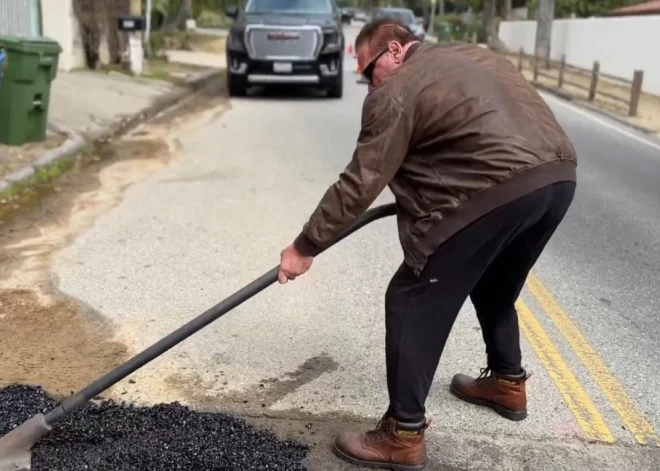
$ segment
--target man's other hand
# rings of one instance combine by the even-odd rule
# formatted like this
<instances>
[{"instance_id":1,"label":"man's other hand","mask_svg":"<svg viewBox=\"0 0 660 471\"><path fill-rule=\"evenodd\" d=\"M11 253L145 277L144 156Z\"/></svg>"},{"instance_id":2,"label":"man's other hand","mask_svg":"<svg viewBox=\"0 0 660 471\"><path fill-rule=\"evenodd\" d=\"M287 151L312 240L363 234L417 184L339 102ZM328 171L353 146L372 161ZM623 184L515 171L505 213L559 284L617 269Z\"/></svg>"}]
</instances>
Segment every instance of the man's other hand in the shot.
<instances>
[{"instance_id":1,"label":"man's other hand","mask_svg":"<svg viewBox=\"0 0 660 471\"><path fill-rule=\"evenodd\" d=\"M279 284L285 284L288 280L292 280L308 271L312 264L313 260L313 256L304 256L299 253L292 244L285 248L281 253L281 261L279 269L278 278Z\"/></svg>"}]
</instances>

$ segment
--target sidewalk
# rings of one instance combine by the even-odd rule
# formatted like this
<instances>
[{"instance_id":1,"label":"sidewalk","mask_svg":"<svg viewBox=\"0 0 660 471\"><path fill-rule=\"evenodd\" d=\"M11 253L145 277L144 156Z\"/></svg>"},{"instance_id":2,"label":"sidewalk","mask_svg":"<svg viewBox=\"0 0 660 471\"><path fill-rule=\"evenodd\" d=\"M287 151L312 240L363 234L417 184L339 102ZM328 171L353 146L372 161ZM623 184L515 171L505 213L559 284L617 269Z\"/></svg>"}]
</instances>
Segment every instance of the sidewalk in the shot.
<instances>
[{"instance_id":1,"label":"sidewalk","mask_svg":"<svg viewBox=\"0 0 660 471\"><path fill-rule=\"evenodd\" d=\"M87 138L95 138L112 124L124 117L132 115L149 106L156 98L180 88L170 83L164 81L131 77L117 72L101 73L90 71L60 73L53 84L49 122L61 127L67 128Z\"/></svg>"},{"instance_id":2,"label":"sidewalk","mask_svg":"<svg viewBox=\"0 0 660 471\"><path fill-rule=\"evenodd\" d=\"M165 53L169 62L191 66L224 69L226 66L226 58L224 53L216 53L201 51L171 50L167 50Z\"/></svg>"}]
</instances>

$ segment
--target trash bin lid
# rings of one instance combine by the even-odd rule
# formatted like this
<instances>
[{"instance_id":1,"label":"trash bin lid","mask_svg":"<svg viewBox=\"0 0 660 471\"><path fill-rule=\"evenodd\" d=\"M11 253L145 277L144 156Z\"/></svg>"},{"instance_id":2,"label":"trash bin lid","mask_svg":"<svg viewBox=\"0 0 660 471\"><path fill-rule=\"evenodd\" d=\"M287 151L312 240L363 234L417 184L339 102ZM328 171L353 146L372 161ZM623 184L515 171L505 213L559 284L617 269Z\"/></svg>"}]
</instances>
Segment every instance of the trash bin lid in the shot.
<instances>
[{"instance_id":1,"label":"trash bin lid","mask_svg":"<svg viewBox=\"0 0 660 471\"><path fill-rule=\"evenodd\" d=\"M62 52L62 49L58 42L47 37L39 36L0 36L0 47L10 51L42 54L40 53L53 54L58 54Z\"/></svg>"}]
</instances>

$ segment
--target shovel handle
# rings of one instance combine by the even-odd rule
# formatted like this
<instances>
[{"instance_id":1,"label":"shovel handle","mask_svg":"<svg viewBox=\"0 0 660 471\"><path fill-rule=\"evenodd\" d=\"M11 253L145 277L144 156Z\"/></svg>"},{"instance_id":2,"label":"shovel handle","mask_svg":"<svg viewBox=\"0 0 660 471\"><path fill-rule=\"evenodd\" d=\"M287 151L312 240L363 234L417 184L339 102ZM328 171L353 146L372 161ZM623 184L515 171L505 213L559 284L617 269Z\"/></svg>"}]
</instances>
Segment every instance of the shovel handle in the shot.
<instances>
[{"instance_id":1,"label":"shovel handle","mask_svg":"<svg viewBox=\"0 0 660 471\"><path fill-rule=\"evenodd\" d=\"M75 394L66 398L45 416L46 425L51 425L65 414L82 406L88 401L154 359L167 351L198 331L277 281L279 269L279 264L249 284L179 328ZM396 208L395 203L389 203L368 210L354 221L337 239L331 246L373 221L396 214ZM318 251L314 256L318 255L328 248Z\"/></svg>"}]
</instances>

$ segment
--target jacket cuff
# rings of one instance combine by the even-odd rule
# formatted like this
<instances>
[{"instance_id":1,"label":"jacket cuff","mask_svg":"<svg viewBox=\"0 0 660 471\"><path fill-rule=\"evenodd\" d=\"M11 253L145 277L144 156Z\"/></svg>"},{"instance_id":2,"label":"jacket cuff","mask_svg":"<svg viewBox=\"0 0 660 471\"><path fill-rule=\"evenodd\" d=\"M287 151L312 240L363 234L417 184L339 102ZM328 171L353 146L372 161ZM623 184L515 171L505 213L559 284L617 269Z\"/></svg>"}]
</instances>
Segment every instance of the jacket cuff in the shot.
<instances>
[{"instance_id":1,"label":"jacket cuff","mask_svg":"<svg viewBox=\"0 0 660 471\"><path fill-rule=\"evenodd\" d=\"M293 244L295 248L301 255L306 256L313 256L317 254L321 249L307 236L303 233L300 233L296 239L295 239Z\"/></svg>"}]
</instances>

